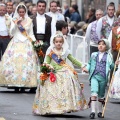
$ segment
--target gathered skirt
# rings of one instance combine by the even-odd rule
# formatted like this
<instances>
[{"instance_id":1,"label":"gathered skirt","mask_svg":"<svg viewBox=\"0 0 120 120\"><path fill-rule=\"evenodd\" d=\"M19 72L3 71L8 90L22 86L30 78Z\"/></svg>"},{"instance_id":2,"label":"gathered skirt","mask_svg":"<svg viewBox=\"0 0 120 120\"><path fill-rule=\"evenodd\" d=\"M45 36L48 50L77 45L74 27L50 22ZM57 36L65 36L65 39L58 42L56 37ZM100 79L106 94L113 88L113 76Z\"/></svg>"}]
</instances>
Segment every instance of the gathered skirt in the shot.
<instances>
[{"instance_id":1,"label":"gathered skirt","mask_svg":"<svg viewBox=\"0 0 120 120\"><path fill-rule=\"evenodd\" d=\"M40 83L37 88L35 97L33 105L33 113L39 115L56 114L62 114L68 112L78 112L76 111L87 109L87 103L85 97L83 93L83 89L80 86L79 82L77 78L69 69L63 68L60 70L56 72L58 73L55 73L56 77L56 81L55 82L51 82L49 78L46 80L43 86Z\"/></svg>"},{"instance_id":2,"label":"gathered skirt","mask_svg":"<svg viewBox=\"0 0 120 120\"><path fill-rule=\"evenodd\" d=\"M111 98L120 99L120 66L119 68L116 72L114 76L112 85L110 90L109 97Z\"/></svg>"},{"instance_id":3,"label":"gathered skirt","mask_svg":"<svg viewBox=\"0 0 120 120\"><path fill-rule=\"evenodd\" d=\"M37 82L39 79L39 63L37 55L33 48L32 43L28 40L27 40L23 42L20 41L16 42L12 39L7 48L2 58L2 60L0 64L0 86L17 87L37 87Z\"/></svg>"}]
</instances>

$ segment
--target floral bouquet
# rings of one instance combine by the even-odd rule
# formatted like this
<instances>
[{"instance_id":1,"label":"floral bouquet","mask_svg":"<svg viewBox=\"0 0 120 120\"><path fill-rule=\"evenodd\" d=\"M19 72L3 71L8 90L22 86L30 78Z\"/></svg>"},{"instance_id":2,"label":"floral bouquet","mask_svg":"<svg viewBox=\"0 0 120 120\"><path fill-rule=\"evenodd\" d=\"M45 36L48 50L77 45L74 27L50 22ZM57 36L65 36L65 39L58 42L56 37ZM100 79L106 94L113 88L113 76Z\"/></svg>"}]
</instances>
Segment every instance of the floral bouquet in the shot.
<instances>
[{"instance_id":1,"label":"floral bouquet","mask_svg":"<svg viewBox=\"0 0 120 120\"><path fill-rule=\"evenodd\" d=\"M33 47L34 49L37 53L41 63L45 62L44 61L45 54L43 53L42 49L48 45L47 43L40 40L36 40L38 41L32 41Z\"/></svg>"},{"instance_id":2,"label":"floral bouquet","mask_svg":"<svg viewBox=\"0 0 120 120\"><path fill-rule=\"evenodd\" d=\"M116 35L117 39L116 46L117 48L115 49L119 50L120 48L120 26L117 30L117 37Z\"/></svg>"},{"instance_id":3,"label":"floral bouquet","mask_svg":"<svg viewBox=\"0 0 120 120\"><path fill-rule=\"evenodd\" d=\"M56 81L56 77L54 73L55 73L55 72L54 68L50 65L46 63L45 63L41 65L41 74L40 75L41 85L44 85L45 79L46 81L49 77L50 78L50 82L55 82Z\"/></svg>"}]
</instances>

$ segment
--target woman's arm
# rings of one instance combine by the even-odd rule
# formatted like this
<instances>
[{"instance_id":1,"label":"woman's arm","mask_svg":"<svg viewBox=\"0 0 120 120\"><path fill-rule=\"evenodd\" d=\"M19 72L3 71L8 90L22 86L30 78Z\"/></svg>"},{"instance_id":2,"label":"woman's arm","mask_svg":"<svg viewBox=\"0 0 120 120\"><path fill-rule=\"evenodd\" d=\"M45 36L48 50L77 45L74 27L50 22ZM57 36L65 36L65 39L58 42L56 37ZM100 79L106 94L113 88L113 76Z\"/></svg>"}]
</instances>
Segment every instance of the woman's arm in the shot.
<instances>
[{"instance_id":1,"label":"woman's arm","mask_svg":"<svg viewBox=\"0 0 120 120\"><path fill-rule=\"evenodd\" d=\"M14 18L12 19L11 20L10 32L10 36L14 36L15 33L17 29L17 23L15 22L16 20Z\"/></svg>"},{"instance_id":2,"label":"woman's arm","mask_svg":"<svg viewBox=\"0 0 120 120\"><path fill-rule=\"evenodd\" d=\"M36 39L33 32L33 24L31 19L30 24L29 35L33 41L36 41Z\"/></svg>"}]
</instances>

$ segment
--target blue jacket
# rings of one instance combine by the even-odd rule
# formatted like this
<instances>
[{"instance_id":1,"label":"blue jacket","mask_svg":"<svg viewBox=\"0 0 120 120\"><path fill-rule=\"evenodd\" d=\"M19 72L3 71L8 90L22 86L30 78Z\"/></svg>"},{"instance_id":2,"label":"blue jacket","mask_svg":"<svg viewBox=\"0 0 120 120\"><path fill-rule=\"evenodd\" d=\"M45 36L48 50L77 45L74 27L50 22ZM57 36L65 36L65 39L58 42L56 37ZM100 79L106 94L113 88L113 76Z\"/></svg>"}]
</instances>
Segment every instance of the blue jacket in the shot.
<instances>
[{"instance_id":1,"label":"blue jacket","mask_svg":"<svg viewBox=\"0 0 120 120\"><path fill-rule=\"evenodd\" d=\"M75 12L71 14L70 20L73 21L77 22L77 23L81 21L81 17L79 13Z\"/></svg>"},{"instance_id":2,"label":"blue jacket","mask_svg":"<svg viewBox=\"0 0 120 120\"><path fill-rule=\"evenodd\" d=\"M96 52L92 53L92 54L88 64L87 63L87 67L86 67L89 72L89 80L90 80L92 76L96 66L96 58L98 54L98 52ZM106 83L108 80L109 71L114 68L114 64L112 54L110 53L107 54L106 67Z\"/></svg>"}]
</instances>

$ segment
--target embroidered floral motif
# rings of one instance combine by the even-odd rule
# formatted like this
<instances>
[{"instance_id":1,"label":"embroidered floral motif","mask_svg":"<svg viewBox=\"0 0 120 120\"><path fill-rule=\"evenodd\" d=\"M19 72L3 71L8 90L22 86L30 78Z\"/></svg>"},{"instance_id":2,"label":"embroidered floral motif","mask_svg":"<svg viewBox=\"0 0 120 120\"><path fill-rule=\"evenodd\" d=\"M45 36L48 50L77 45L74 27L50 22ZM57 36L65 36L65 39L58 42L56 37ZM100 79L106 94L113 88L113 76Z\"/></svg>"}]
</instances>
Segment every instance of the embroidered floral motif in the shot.
<instances>
[{"instance_id":1,"label":"embroidered floral motif","mask_svg":"<svg viewBox=\"0 0 120 120\"><path fill-rule=\"evenodd\" d=\"M112 30L112 27L118 26L119 22L117 18L116 17L112 26L111 27L108 21L107 16L105 16L104 18L103 16L102 23L102 29L101 34L102 32L101 37L102 38L108 38L111 30Z\"/></svg>"},{"instance_id":2,"label":"embroidered floral motif","mask_svg":"<svg viewBox=\"0 0 120 120\"><path fill-rule=\"evenodd\" d=\"M91 36L91 41L95 42L93 43L98 43L99 39L97 33L96 35L96 31L97 21L94 21L92 24L91 30L91 34L90 38Z\"/></svg>"}]
</instances>

